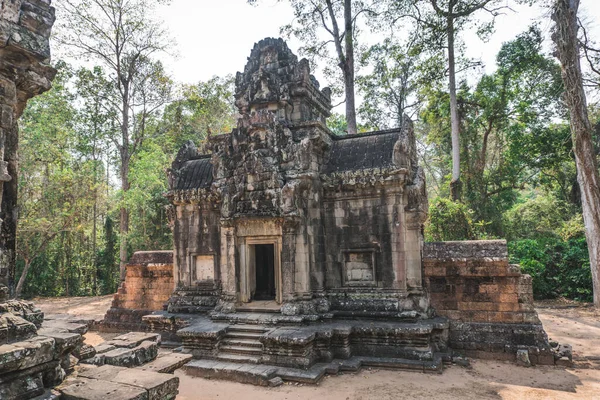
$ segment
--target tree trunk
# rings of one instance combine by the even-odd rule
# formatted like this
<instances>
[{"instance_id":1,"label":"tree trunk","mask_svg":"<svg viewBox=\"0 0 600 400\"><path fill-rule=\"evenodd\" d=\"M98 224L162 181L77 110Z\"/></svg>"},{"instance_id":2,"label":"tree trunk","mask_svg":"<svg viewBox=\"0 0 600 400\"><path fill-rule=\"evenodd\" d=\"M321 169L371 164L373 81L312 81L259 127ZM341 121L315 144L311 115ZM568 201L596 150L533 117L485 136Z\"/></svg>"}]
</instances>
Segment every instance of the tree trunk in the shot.
<instances>
[{"instance_id":1,"label":"tree trunk","mask_svg":"<svg viewBox=\"0 0 600 400\"><path fill-rule=\"evenodd\" d=\"M452 167L451 194L453 201L459 200L461 196L460 167L460 125L458 109L456 82L455 51L454 44L455 38L454 19L451 15L447 20L448 52L449 78L449 90L450 100L451 122L452 156ZM452 14L452 8L448 12Z\"/></svg>"},{"instance_id":2,"label":"tree trunk","mask_svg":"<svg viewBox=\"0 0 600 400\"><path fill-rule=\"evenodd\" d=\"M128 209L124 205L120 209L120 277L121 281L125 280L125 266L127 262L127 236L129 228L129 213ZM129 166L127 162L122 165L121 180L121 187L124 193L129 189L128 172Z\"/></svg>"},{"instance_id":3,"label":"tree trunk","mask_svg":"<svg viewBox=\"0 0 600 400\"><path fill-rule=\"evenodd\" d=\"M130 186L128 181L129 165L129 108L128 99L129 94L128 87L124 87L122 118L123 124L121 128L122 132L122 140L120 152L121 164L121 188L124 196L125 196ZM125 268L127 261L127 237L129 229L129 212L125 205L122 205L120 209L120 280L124 282L126 270Z\"/></svg>"},{"instance_id":4,"label":"tree trunk","mask_svg":"<svg viewBox=\"0 0 600 400\"><path fill-rule=\"evenodd\" d=\"M355 92L355 82L354 75L355 73L354 58L353 27L352 14L352 0L344 0L344 7L345 35L345 43L346 61L343 67L344 72L346 103L346 114L348 134L355 134L358 132L356 115Z\"/></svg>"},{"instance_id":5,"label":"tree trunk","mask_svg":"<svg viewBox=\"0 0 600 400\"><path fill-rule=\"evenodd\" d=\"M600 306L600 182L593 141L593 129L588 116L587 103L583 87L580 61L579 44L577 35L578 27L577 13L579 5L579 0L555 0L552 18L556 23L556 29L552 36L562 68L562 75L565 88L564 97L570 112L570 123L573 146L576 161L578 182L581 192L582 209L591 268L594 292L594 303L596 307Z\"/></svg>"},{"instance_id":6,"label":"tree trunk","mask_svg":"<svg viewBox=\"0 0 600 400\"><path fill-rule=\"evenodd\" d=\"M15 299L20 299L23 287L29 271L31 264L32 260L26 259L25 260L25 265L15 290Z\"/></svg>"}]
</instances>

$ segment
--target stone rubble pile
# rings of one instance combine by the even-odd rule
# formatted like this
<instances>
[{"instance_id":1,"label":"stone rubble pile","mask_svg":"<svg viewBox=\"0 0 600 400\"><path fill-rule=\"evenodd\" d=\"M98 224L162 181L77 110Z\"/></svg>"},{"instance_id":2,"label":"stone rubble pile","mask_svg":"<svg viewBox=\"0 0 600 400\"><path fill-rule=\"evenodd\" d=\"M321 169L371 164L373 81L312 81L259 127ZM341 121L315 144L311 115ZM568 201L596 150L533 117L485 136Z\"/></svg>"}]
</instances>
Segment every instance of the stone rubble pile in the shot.
<instances>
[{"instance_id":1,"label":"stone rubble pile","mask_svg":"<svg viewBox=\"0 0 600 400\"><path fill-rule=\"evenodd\" d=\"M192 356L188 355L168 352L159 353L160 335L140 332L131 332L94 346L82 345L75 354L81 354L80 365L76 371L54 390L54 395L61 399L76 400L93 400L110 398L121 400L168 400L175 399L178 392L179 379L171 374L176 370L191 360Z\"/></svg>"},{"instance_id":2,"label":"stone rubble pile","mask_svg":"<svg viewBox=\"0 0 600 400\"><path fill-rule=\"evenodd\" d=\"M55 323L42 328L43 314L40 310L34 307L32 303L12 300L6 303L0 304L0 339L3 344L0 347L0 399L28 399L42 395L50 388L61 383L66 375L73 370L73 361L78 360L71 355L77 352L83 345L83 335L88 329L85 325Z\"/></svg>"}]
</instances>

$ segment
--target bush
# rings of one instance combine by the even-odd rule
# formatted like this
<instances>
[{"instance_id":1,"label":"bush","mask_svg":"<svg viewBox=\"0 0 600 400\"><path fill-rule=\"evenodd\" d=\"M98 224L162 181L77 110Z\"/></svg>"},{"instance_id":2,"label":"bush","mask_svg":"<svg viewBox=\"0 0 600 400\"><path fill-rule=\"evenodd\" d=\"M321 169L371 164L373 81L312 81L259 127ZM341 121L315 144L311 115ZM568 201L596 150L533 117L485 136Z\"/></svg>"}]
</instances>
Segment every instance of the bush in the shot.
<instances>
[{"instance_id":1,"label":"bush","mask_svg":"<svg viewBox=\"0 0 600 400\"><path fill-rule=\"evenodd\" d=\"M551 195L538 195L524 201L514 206L503 214L503 230L508 240L534 239L545 237L552 237L557 236L557 230L568 222L564 220L574 214L569 205L562 201Z\"/></svg>"},{"instance_id":2,"label":"bush","mask_svg":"<svg viewBox=\"0 0 600 400\"><path fill-rule=\"evenodd\" d=\"M532 276L533 282L534 298L540 299L554 298L560 296L576 300L587 301L592 301L592 281L587 246L585 238L579 237L566 240L555 238L548 238L535 240L531 239L509 242L508 247L511 262L521 265L522 271Z\"/></svg>"},{"instance_id":3,"label":"bush","mask_svg":"<svg viewBox=\"0 0 600 400\"><path fill-rule=\"evenodd\" d=\"M429 218L425 226L425 239L430 242L439 241L472 240L477 238L477 227L473 220L472 211L468 209L466 205L446 198L442 198L438 197L431 202L429 209Z\"/></svg>"}]
</instances>

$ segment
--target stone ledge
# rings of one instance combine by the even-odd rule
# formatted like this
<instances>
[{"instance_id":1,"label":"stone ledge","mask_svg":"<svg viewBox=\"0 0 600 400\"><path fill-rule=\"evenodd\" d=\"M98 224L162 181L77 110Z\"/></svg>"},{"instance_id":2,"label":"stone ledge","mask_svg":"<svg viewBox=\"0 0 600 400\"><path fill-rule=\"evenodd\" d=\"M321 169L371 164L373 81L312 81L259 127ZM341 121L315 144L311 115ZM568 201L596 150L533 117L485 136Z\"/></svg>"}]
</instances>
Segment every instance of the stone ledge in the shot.
<instances>
[{"instance_id":1,"label":"stone ledge","mask_svg":"<svg viewBox=\"0 0 600 400\"><path fill-rule=\"evenodd\" d=\"M263 386L273 386L276 377L284 381L297 382L311 384L318 384L325 374L336 375L341 371L356 372L363 367L369 366L413 371L418 372L430 372L441 373L443 369L442 359L438 356L432 361L420 361L395 358L353 357L345 360L334 360L329 363L318 363L307 369L303 369L273 366L262 364L253 364L235 363L212 360L194 360L185 365L182 369L187 375L212 379L220 379Z\"/></svg>"}]
</instances>

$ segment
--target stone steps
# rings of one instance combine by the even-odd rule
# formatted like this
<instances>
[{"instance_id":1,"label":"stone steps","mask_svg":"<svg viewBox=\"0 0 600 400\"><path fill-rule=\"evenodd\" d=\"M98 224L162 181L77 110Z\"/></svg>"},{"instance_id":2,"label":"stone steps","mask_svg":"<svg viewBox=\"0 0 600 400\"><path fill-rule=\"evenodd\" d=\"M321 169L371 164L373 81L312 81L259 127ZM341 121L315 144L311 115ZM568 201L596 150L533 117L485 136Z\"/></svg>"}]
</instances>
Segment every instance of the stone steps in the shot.
<instances>
[{"instance_id":1,"label":"stone steps","mask_svg":"<svg viewBox=\"0 0 600 400\"><path fill-rule=\"evenodd\" d=\"M235 325L230 325L228 329L228 333L247 333L262 334L270 330L269 328L266 328L262 326L253 325L237 324L233 324Z\"/></svg>"},{"instance_id":2,"label":"stone steps","mask_svg":"<svg viewBox=\"0 0 600 400\"><path fill-rule=\"evenodd\" d=\"M442 373L443 365L441 358L437 357L432 361L421 361L391 358L361 357L353 357L346 360L335 360L329 363L318 363L307 369L280 367L270 365L233 362L226 360L195 360L185 365L182 369L187 375L215 379L222 379L263 386L274 386L284 381L297 382L311 384L317 384L325 374L335 375L343 371L355 372L366 366L372 366L382 368L398 369L422 372Z\"/></svg>"},{"instance_id":3,"label":"stone steps","mask_svg":"<svg viewBox=\"0 0 600 400\"><path fill-rule=\"evenodd\" d=\"M224 322L232 324L261 325L295 325L318 321L321 317L314 315L299 315L289 316L278 313L252 312L245 312L227 313L213 312L210 316L213 321L218 322Z\"/></svg>"},{"instance_id":4,"label":"stone steps","mask_svg":"<svg viewBox=\"0 0 600 400\"><path fill-rule=\"evenodd\" d=\"M262 349L263 347L262 343L256 339L249 339L236 337L232 338L228 336L222 340L221 348L223 348L223 345L230 346L237 346L254 348L258 348Z\"/></svg>"},{"instance_id":5,"label":"stone steps","mask_svg":"<svg viewBox=\"0 0 600 400\"><path fill-rule=\"evenodd\" d=\"M237 354L241 354L245 355L247 354L260 356L263 351L262 345L259 347L240 346L228 345L221 345L219 349L221 353Z\"/></svg>"},{"instance_id":6,"label":"stone steps","mask_svg":"<svg viewBox=\"0 0 600 400\"><path fill-rule=\"evenodd\" d=\"M241 324L239 325L232 325L228 327L224 336L219 346L219 351L216 357L222 360L246 363L244 362L255 363L259 363L263 352L263 345L258 338L271 330L258 325L249 325Z\"/></svg>"},{"instance_id":7,"label":"stone steps","mask_svg":"<svg viewBox=\"0 0 600 400\"><path fill-rule=\"evenodd\" d=\"M247 355L234 354L226 353L219 353L215 358L224 362L239 363L259 364L261 361L261 356Z\"/></svg>"},{"instance_id":8,"label":"stone steps","mask_svg":"<svg viewBox=\"0 0 600 400\"><path fill-rule=\"evenodd\" d=\"M237 332L233 331L235 332L227 332L227 337L231 339L232 340L257 340L265 333L261 332L262 333L255 332L257 333L251 332Z\"/></svg>"}]
</instances>

